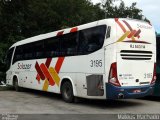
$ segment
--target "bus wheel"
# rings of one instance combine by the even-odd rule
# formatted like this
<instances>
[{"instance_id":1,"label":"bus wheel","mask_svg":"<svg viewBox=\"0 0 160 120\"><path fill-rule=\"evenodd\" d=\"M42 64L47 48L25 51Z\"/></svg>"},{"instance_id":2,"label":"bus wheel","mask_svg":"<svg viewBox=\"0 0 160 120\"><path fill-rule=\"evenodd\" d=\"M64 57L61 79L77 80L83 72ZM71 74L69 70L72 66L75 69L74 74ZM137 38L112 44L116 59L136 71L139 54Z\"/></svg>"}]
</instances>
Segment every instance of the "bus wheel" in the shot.
<instances>
[{"instance_id":1,"label":"bus wheel","mask_svg":"<svg viewBox=\"0 0 160 120\"><path fill-rule=\"evenodd\" d=\"M13 82L14 89L18 92L20 92L20 88L18 84L18 80L16 76L14 79L14 84Z\"/></svg>"},{"instance_id":2,"label":"bus wheel","mask_svg":"<svg viewBox=\"0 0 160 120\"><path fill-rule=\"evenodd\" d=\"M74 101L73 88L71 82L67 81L62 84L61 93L64 101L70 103L72 103Z\"/></svg>"}]
</instances>

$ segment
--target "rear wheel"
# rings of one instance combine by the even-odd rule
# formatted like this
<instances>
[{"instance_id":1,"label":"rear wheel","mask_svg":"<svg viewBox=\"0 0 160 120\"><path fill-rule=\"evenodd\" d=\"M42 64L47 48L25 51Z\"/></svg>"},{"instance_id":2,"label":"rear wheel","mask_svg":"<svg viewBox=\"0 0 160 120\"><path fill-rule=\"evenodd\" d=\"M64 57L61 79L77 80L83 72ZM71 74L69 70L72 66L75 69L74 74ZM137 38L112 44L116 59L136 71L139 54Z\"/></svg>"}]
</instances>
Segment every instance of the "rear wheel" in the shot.
<instances>
[{"instance_id":1,"label":"rear wheel","mask_svg":"<svg viewBox=\"0 0 160 120\"><path fill-rule=\"evenodd\" d=\"M71 82L67 81L63 83L61 89L62 96L64 101L70 103L72 103L74 101L73 88Z\"/></svg>"}]
</instances>

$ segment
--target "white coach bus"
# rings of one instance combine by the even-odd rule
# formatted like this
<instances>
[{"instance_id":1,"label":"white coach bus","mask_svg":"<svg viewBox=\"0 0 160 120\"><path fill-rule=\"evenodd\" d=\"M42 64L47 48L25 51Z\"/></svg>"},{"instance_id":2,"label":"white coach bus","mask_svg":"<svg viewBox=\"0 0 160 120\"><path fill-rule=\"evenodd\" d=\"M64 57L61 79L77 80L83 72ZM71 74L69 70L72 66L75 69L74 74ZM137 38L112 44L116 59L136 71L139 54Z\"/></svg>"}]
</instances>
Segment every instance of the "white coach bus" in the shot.
<instances>
[{"instance_id":1,"label":"white coach bus","mask_svg":"<svg viewBox=\"0 0 160 120\"><path fill-rule=\"evenodd\" d=\"M147 22L129 19L115 18L117 19L105 19L72 28L61 30L58 31L40 35L23 40L14 44L9 50L6 58L7 72L7 84L14 86L17 91L21 88L27 88L62 94L63 99L67 102L73 102L75 97L78 97L92 99L121 99L143 97L152 94L156 78L155 70L156 60L156 37L154 28Z\"/></svg>"}]
</instances>

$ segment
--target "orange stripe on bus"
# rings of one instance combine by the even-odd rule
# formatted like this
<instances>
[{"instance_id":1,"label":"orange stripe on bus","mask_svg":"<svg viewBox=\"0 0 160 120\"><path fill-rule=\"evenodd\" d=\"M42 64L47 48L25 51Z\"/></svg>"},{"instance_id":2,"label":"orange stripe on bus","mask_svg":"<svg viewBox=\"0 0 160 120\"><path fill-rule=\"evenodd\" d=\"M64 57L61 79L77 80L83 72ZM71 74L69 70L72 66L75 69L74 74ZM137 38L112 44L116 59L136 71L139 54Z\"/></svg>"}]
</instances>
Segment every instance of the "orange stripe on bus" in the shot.
<instances>
[{"instance_id":1,"label":"orange stripe on bus","mask_svg":"<svg viewBox=\"0 0 160 120\"><path fill-rule=\"evenodd\" d=\"M136 31L137 30L133 30L128 36L128 38L130 38L135 35Z\"/></svg>"},{"instance_id":2,"label":"orange stripe on bus","mask_svg":"<svg viewBox=\"0 0 160 120\"><path fill-rule=\"evenodd\" d=\"M78 30L78 28L76 27L74 28L72 28L70 32L73 33L73 32L77 32Z\"/></svg>"},{"instance_id":3,"label":"orange stripe on bus","mask_svg":"<svg viewBox=\"0 0 160 120\"><path fill-rule=\"evenodd\" d=\"M53 86L55 83L51 75L48 70L49 69L45 66L46 65L42 63L41 66L42 69L44 74L48 80L50 85Z\"/></svg>"},{"instance_id":4,"label":"orange stripe on bus","mask_svg":"<svg viewBox=\"0 0 160 120\"><path fill-rule=\"evenodd\" d=\"M58 86L59 86L60 80L60 76L59 78L58 74L53 67L50 67L49 70L50 73L54 80L54 81L57 85Z\"/></svg>"},{"instance_id":5,"label":"orange stripe on bus","mask_svg":"<svg viewBox=\"0 0 160 120\"><path fill-rule=\"evenodd\" d=\"M51 63L52 59L53 58L47 58L46 63L45 64L48 69ZM38 73L36 78L39 82L41 78L39 74L43 71L42 70L38 72L36 73ZM41 79L44 80L46 78ZM37 67L40 65L38 63L38 66ZM37 64L38 62L35 63Z\"/></svg>"},{"instance_id":6,"label":"orange stripe on bus","mask_svg":"<svg viewBox=\"0 0 160 120\"><path fill-rule=\"evenodd\" d=\"M126 30L124 26L117 20L119 19L115 19L116 23L120 26L124 33L126 32Z\"/></svg>"},{"instance_id":7,"label":"orange stripe on bus","mask_svg":"<svg viewBox=\"0 0 160 120\"><path fill-rule=\"evenodd\" d=\"M59 57L55 66L55 69L58 74L60 70L62 65L65 58L66 57Z\"/></svg>"}]
</instances>

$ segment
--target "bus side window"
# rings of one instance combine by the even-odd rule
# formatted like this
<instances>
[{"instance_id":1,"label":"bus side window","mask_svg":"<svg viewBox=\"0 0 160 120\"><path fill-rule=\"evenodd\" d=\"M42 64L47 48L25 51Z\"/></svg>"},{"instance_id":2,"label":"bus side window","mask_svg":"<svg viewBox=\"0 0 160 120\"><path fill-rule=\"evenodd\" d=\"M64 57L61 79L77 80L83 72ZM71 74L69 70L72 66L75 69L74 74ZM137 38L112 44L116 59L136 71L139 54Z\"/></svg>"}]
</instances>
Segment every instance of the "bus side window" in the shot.
<instances>
[{"instance_id":1,"label":"bus side window","mask_svg":"<svg viewBox=\"0 0 160 120\"><path fill-rule=\"evenodd\" d=\"M42 41L38 41L34 43L33 44L34 48L33 52L35 55L36 60L37 59L44 58L44 40L40 40ZM35 50L35 54L34 52Z\"/></svg>"},{"instance_id":2,"label":"bus side window","mask_svg":"<svg viewBox=\"0 0 160 120\"><path fill-rule=\"evenodd\" d=\"M61 55L64 56L72 56L77 55L77 49L78 43L77 39L78 35L77 37L78 32L73 32L75 33L71 33L63 35L60 41L61 41Z\"/></svg>"},{"instance_id":3,"label":"bus side window","mask_svg":"<svg viewBox=\"0 0 160 120\"><path fill-rule=\"evenodd\" d=\"M80 32L79 39L79 45L78 49L79 47L78 52L81 54L89 54L100 49L103 45L105 37L106 29L106 25L101 25L103 26L98 26L91 28L83 30L80 31L79 34Z\"/></svg>"},{"instance_id":4,"label":"bus side window","mask_svg":"<svg viewBox=\"0 0 160 120\"><path fill-rule=\"evenodd\" d=\"M83 55L81 54L85 54L85 50L86 52L88 48L88 41L85 36L84 33L85 32L81 30L80 32L79 30L79 41L78 50L78 54Z\"/></svg>"},{"instance_id":5,"label":"bus side window","mask_svg":"<svg viewBox=\"0 0 160 120\"><path fill-rule=\"evenodd\" d=\"M60 43L58 35L57 37L55 37L48 39L44 41L44 44L45 48L44 46L45 54L44 52L45 57L58 57L59 56L60 48Z\"/></svg>"},{"instance_id":6,"label":"bus side window","mask_svg":"<svg viewBox=\"0 0 160 120\"><path fill-rule=\"evenodd\" d=\"M23 46L17 46L15 52L13 60L13 64L18 61L21 60L23 60Z\"/></svg>"},{"instance_id":7,"label":"bus side window","mask_svg":"<svg viewBox=\"0 0 160 120\"><path fill-rule=\"evenodd\" d=\"M29 44L23 45L23 52L24 56L23 54L23 59L28 60L35 58L34 57L34 48L33 43L31 43Z\"/></svg>"}]
</instances>

